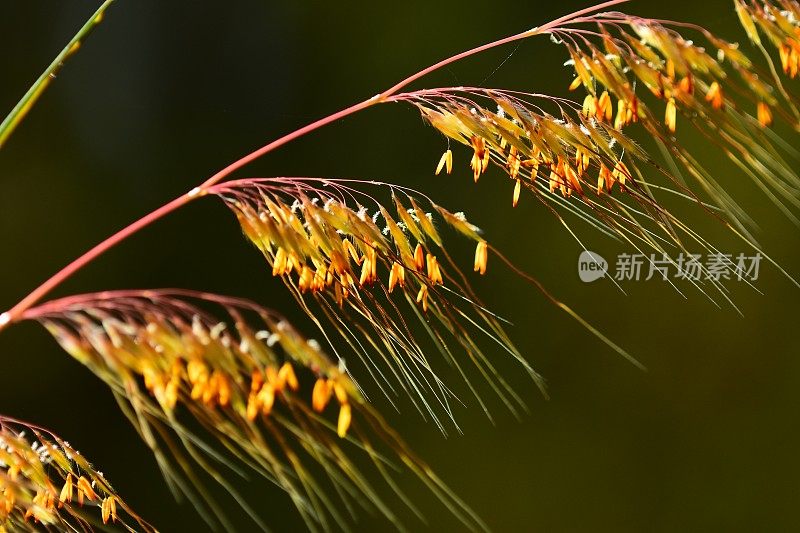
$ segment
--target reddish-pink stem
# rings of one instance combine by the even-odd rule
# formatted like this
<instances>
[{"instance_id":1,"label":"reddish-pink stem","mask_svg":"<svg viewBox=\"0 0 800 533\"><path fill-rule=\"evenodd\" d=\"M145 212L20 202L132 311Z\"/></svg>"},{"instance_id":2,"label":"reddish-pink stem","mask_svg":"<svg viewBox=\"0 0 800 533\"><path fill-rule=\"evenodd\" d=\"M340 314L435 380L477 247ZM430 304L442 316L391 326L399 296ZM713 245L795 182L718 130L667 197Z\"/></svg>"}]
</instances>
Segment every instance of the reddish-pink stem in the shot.
<instances>
[{"instance_id":1,"label":"reddish-pink stem","mask_svg":"<svg viewBox=\"0 0 800 533\"><path fill-rule=\"evenodd\" d=\"M119 231L86 252L48 279L7 312L0 314L0 330L22 317L25 312L48 293L90 262L133 234L196 198L204 195L210 187L224 179L235 171L260 157L285 144L338 120L379 103L387 102L393 94L417 80L447 65L492 48L546 32L550 29L578 17L629 1L630 0L610 0L556 19L545 25L468 50L450 57L432 65L406 78L378 95L309 124L274 141L230 164L209 178L199 186L173 200Z\"/></svg>"}]
</instances>

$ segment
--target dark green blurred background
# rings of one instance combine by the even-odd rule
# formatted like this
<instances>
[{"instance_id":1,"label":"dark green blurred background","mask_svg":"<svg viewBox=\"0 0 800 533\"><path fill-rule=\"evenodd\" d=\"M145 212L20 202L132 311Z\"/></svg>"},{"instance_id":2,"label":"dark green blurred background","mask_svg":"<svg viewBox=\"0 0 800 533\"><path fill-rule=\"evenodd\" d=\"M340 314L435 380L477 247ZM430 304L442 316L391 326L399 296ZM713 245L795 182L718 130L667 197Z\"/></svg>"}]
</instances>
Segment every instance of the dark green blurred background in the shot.
<instances>
[{"instance_id":1,"label":"dark green blurred background","mask_svg":"<svg viewBox=\"0 0 800 533\"><path fill-rule=\"evenodd\" d=\"M496 426L483 417L474 402L456 413L465 435L444 438L405 404L403 414L383 411L417 451L496 531L789 531L800 527L800 370L796 288L773 268L763 268L758 293L734 282L729 285L744 317L689 290L685 299L660 281L627 283L627 297L608 283L582 284L577 275L578 244L529 196L512 211L510 186L495 173L472 185L465 149L457 149L455 175L435 178L431 173L446 143L409 108L389 106L373 109L300 140L248 167L239 176L297 175L383 179L417 187L487 230L488 239L648 366L646 374L627 363L546 302L536 290L495 262L476 284L490 307L517 323L510 332L533 365L548 379L551 400L545 400L500 353L492 353L529 403L531 414L518 422L495 401ZM5 309L78 254L122 226L190 188L245 152L312 120L379 92L407 74L463 49L536 25L589 3L585 1L454 0L385 2L119 0L0 153L0 307ZM0 412L51 427L92 459L136 509L164 531L205 531L190 506L174 504L150 455L119 412L104 385L64 354L36 324L20 324L0 334ZM314 332L260 258L242 238L233 218L220 203L204 199L140 233L76 276L57 291L59 295L105 289L180 286L250 297L295 317L299 328ZM7 112L100 2L86 0L1 0L0 111ZM479 84L565 95L571 73L562 66L566 53L543 37L521 44L510 59L492 74L515 47L493 51L447 69L423 82L423 86ZM700 145L707 164L758 220L761 245L792 273L800 276L800 232L714 151ZM666 18L690 18L733 40L743 39L729 1L637 1L626 10ZM297 530L302 524L284 495L267 487L249 490L258 509L278 531ZM730 254L747 250L709 217L689 207L686 219ZM414 495L428 514L432 530L455 531L459 525L420 491ZM576 223L587 246L609 258L626 250ZM359 530L388 530L388 525L364 515ZM467 268L471 251L456 249ZM244 531L253 527L237 516Z\"/></svg>"}]
</instances>

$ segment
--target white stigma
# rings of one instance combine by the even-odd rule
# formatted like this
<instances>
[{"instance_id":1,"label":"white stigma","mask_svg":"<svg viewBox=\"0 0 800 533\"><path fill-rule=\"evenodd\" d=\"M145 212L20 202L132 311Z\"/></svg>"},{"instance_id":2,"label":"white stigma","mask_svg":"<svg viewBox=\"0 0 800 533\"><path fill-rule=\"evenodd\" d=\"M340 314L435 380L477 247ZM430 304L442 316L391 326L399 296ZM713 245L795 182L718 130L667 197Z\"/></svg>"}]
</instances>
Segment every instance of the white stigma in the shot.
<instances>
[{"instance_id":1,"label":"white stigma","mask_svg":"<svg viewBox=\"0 0 800 533\"><path fill-rule=\"evenodd\" d=\"M0 314L0 327L4 326L10 322L11 318L10 314L7 312L3 312L5 313Z\"/></svg>"}]
</instances>

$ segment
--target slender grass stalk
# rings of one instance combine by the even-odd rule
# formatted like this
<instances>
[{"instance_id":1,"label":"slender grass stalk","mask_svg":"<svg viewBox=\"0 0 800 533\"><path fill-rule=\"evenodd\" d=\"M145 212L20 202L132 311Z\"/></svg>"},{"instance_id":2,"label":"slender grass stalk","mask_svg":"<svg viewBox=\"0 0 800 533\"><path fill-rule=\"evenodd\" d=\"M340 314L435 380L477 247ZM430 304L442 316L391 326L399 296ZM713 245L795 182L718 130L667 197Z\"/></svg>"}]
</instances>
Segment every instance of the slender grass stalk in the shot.
<instances>
[{"instance_id":1,"label":"slender grass stalk","mask_svg":"<svg viewBox=\"0 0 800 533\"><path fill-rule=\"evenodd\" d=\"M0 125L0 150L9 137L21 122L49 85L55 80L65 61L76 52L93 29L103 20L106 9L116 0L105 0L78 32L67 44L25 94Z\"/></svg>"},{"instance_id":2,"label":"slender grass stalk","mask_svg":"<svg viewBox=\"0 0 800 533\"><path fill-rule=\"evenodd\" d=\"M56 287L92 261L135 233L194 199L204 195L208 188L221 181L240 168L287 143L327 125L377 104L390 101L390 97L403 88L424 76L457 61L493 48L519 40L541 34L571 19L627 2L630 0L610 0L559 18L542 26L465 51L438 62L406 78L380 94L309 124L277 139L243 157L222 169L197 187L173 200L121 230L97 245L69 264L39 286L8 311L0 314L0 330L17 320L23 313Z\"/></svg>"}]
</instances>

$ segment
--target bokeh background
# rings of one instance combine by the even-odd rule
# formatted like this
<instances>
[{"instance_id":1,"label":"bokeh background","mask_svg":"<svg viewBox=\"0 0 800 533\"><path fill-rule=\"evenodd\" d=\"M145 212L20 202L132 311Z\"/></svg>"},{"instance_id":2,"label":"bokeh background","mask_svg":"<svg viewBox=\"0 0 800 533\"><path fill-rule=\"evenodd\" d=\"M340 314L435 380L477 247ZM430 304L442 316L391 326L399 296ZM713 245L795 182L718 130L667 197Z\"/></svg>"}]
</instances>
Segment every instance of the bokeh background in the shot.
<instances>
[{"instance_id":1,"label":"bokeh background","mask_svg":"<svg viewBox=\"0 0 800 533\"><path fill-rule=\"evenodd\" d=\"M773 268L763 267L757 292L738 283L728 285L743 316L688 289L686 299L662 281L627 283L625 296L608 283L582 284L577 275L578 244L530 196L512 211L510 186L495 173L472 185L465 149L456 149L457 171L450 177L431 174L446 143L409 108L385 105L335 124L254 163L237 176L295 175L373 178L421 188L450 209L465 211L500 249L649 367L644 373L617 356L496 261L476 284L490 308L515 321L511 334L532 364L548 379L551 400L546 400L499 351L493 354L530 406L530 413L518 421L494 401L494 426L473 402L456 413L464 434L444 438L406 404L400 413L384 412L412 446L497 531L790 531L800 524L800 343L797 314L799 290ZM122 226L190 188L232 160L275 137L380 91L411 72L458 51L539 24L590 3L586 1L456 0L390 2L119 0L0 153L0 307L7 308L78 254ZM61 351L38 325L22 323L0 334L0 412L53 428L93 460L135 508L164 531L207 531L190 506L173 502L148 451L118 411L106 387ZM254 250L241 238L235 220L219 202L199 200L127 241L60 287L58 295L115 288L188 287L253 298L290 315L301 329L314 332ZM99 0L1 0L0 109L8 111L97 6ZM571 72L563 66L565 51L539 37L447 68L417 86L479 84L565 95ZM758 220L760 244L792 273L800 276L800 232L716 151L698 144L706 162ZM730 1L632 1L627 11L667 18L689 18L732 40L743 40ZM269 487L249 487L253 503L278 532L303 528L287 497ZM690 206L682 210L691 224L732 254L748 250L711 218ZM428 515L431 530L458 531L460 526L420 491L414 495ZM625 249L576 222L576 228L591 249L609 258ZM385 522L363 515L359 531L389 530ZM254 528L226 502L242 532ZM471 250L454 248L468 267ZM427 527L405 515L413 531Z\"/></svg>"}]
</instances>

